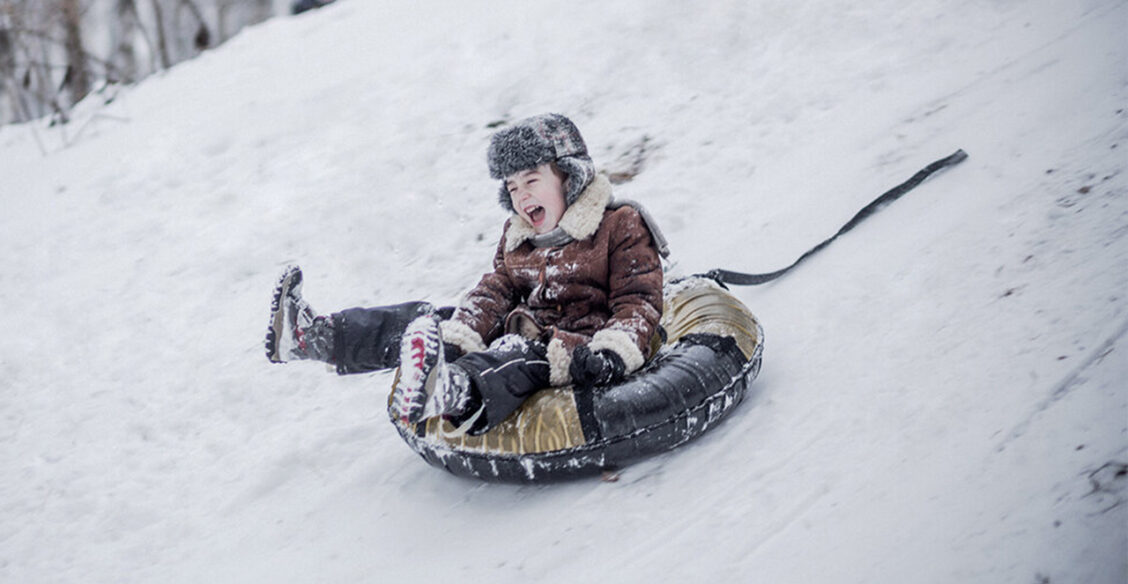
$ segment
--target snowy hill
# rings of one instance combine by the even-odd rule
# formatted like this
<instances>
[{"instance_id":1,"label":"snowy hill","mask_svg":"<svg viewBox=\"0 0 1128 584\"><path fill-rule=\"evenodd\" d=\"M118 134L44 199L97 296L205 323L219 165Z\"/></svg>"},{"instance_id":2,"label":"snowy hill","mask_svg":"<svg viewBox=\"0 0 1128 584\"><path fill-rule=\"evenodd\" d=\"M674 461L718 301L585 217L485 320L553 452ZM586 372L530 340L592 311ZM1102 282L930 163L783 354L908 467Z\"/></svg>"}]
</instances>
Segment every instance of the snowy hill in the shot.
<instances>
[{"instance_id":1,"label":"snowy hill","mask_svg":"<svg viewBox=\"0 0 1128 584\"><path fill-rule=\"evenodd\" d=\"M437 2L430 4L344 0L314 13L269 22L86 113L69 132L33 125L0 127L0 298L6 327L0 341L0 582L379 582L416 577L495 582L1128 582L1128 114L1128 3L1118 0L1004 2L880 0L848 5L827 0L731 2ZM545 111L562 111L578 123L601 168L642 171L616 193L645 202L666 230L680 271L777 269L838 228L863 204L936 158L963 147L971 159L927 182L776 284L735 291L766 327L765 365L748 401L701 440L624 470L621 481L521 487L463 481L426 465L401 442L382 410L391 374L339 377L314 364L270 366L260 348L271 285L284 263L302 263L308 299L321 311L418 299L452 303L487 267L503 218L485 168L485 146L497 123Z\"/></svg>"}]
</instances>

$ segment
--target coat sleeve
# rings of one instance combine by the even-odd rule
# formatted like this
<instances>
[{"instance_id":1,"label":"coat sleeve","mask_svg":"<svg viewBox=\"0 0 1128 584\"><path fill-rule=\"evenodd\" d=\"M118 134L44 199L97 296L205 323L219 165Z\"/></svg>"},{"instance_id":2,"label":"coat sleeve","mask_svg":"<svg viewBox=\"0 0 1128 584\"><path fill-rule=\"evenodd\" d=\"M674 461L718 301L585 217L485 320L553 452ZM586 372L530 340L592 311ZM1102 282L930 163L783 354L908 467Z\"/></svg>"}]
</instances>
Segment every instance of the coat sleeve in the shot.
<instances>
[{"instance_id":1,"label":"coat sleeve","mask_svg":"<svg viewBox=\"0 0 1128 584\"><path fill-rule=\"evenodd\" d=\"M442 323L444 342L456 345L465 353L485 350L488 343L500 335L503 329L506 315L517 306L519 293L504 262L505 237L503 236L497 248L493 261L493 271L485 274L474 288L467 293L463 301L450 320Z\"/></svg>"},{"instance_id":2,"label":"coat sleeve","mask_svg":"<svg viewBox=\"0 0 1128 584\"><path fill-rule=\"evenodd\" d=\"M628 372L633 372L642 366L650 352L650 341L659 324L663 305L663 274L661 260L650 233L637 210L623 206L608 217L610 229L608 271L608 301L611 317L602 329L593 336L590 347L593 351L604 349L613 351L622 358Z\"/></svg>"}]
</instances>

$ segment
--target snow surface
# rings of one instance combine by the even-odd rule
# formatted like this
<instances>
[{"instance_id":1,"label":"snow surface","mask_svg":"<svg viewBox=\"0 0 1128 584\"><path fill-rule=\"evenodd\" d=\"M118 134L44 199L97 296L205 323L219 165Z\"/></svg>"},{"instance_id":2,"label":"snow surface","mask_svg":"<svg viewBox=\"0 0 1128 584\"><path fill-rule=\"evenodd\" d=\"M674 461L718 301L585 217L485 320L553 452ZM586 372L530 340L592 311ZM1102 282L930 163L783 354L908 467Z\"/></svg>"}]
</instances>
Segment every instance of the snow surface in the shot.
<instances>
[{"instance_id":1,"label":"snow surface","mask_svg":"<svg viewBox=\"0 0 1128 584\"><path fill-rule=\"evenodd\" d=\"M527 2L343 0L321 11L270 21L97 107L88 102L67 131L36 124L0 128L0 298L6 330L0 336L0 582L374 582L423 576L489 582L1128 582L1128 338L1128 4L1122 0L868 0ZM873 197L959 147L972 156L889 207L781 281L736 292L765 324L764 369L746 403L699 441L625 469L619 482L584 481L552 486L490 485L453 477L423 463L400 440L383 412L390 373L338 378L317 364L268 365L261 347L272 283L287 261L304 265L307 298L322 311L419 299L452 303L487 268L503 217L483 160L492 124L546 111L562 111L578 122L601 168L642 171L616 193L644 202L663 225L681 271L777 269L835 230Z\"/></svg>"}]
</instances>

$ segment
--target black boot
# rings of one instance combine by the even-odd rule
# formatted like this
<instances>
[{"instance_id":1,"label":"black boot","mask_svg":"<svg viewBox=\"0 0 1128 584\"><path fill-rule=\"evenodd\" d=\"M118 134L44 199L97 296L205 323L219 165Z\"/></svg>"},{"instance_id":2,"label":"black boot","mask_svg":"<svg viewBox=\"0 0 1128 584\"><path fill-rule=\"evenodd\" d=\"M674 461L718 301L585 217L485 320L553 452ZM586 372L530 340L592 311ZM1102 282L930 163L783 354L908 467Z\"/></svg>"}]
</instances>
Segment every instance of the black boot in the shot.
<instances>
[{"instance_id":1,"label":"black boot","mask_svg":"<svg viewBox=\"0 0 1128 584\"><path fill-rule=\"evenodd\" d=\"M266 354L271 362L280 363L297 360L314 360L332 362L334 339L333 322L331 318L317 315L301 295L302 273L298 266L288 266L279 279L272 298L270 320L265 342Z\"/></svg>"}]
</instances>

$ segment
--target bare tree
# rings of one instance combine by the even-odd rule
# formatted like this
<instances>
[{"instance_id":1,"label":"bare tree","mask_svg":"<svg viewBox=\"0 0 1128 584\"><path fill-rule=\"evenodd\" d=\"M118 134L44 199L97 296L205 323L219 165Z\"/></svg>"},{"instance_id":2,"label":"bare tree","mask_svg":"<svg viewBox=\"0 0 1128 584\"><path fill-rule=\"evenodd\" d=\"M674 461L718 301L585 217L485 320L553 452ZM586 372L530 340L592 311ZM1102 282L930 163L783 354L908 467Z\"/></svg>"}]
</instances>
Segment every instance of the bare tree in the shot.
<instances>
[{"instance_id":1,"label":"bare tree","mask_svg":"<svg viewBox=\"0 0 1128 584\"><path fill-rule=\"evenodd\" d=\"M67 67L62 86L69 88L71 96L71 103L76 103L85 97L90 91L91 85L87 54L83 47L81 18L82 14L78 0L60 0L63 28L65 33L64 42L67 58Z\"/></svg>"},{"instance_id":2,"label":"bare tree","mask_svg":"<svg viewBox=\"0 0 1128 584\"><path fill-rule=\"evenodd\" d=\"M192 36L193 49L197 52L201 52L210 46L212 35L210 30L199 6L192 0L181 0L180 5L181 10L186 9L194 18L197 24L195 33Z\"/></svg>"},{"instance_id":3,"label":"bare tree","mask_svg":"<svg viewBox=\"0 0 1128 584\"><path fill-rule=\"evenodd\" d=\"M270 18L273 14L273 0L217 0L219 17L218 29L221 43L228 39L244 26L256 24Z\"/></svg>"},{"instance_id":4,"label":"bare tree","mask_svg":"<svg viewBox=\"0 0 1128 584\"><path fill-rule=\"evenodd\" d=\"M134 82L223 42L244 26L262 21L273 15L275 0L43 0L0 0L0 124L12 121L25 121L53 113L56 121L68 121L70 106L103 87L103 83ZM106 49L92 49L91 39L108 38ZM92 30L91 26L108 26L109 30ZM101 14L110 15L108 20L97 18Z\"/></svg>"},{"instance_id":5,"label":"bare tree","mask_svg":"<svg viewBox=\"0 0 1128 584\"><path fill-rule=\"evenodd\" d=\"M52 73L51 38L37 28L47 12L23 1L4 0L0 5L0 27L4 30L3 65L2 69L4 81L1 87L9 97L13 119L22 121L41 116L52 110L56 92Z\"/></svg>"},{"instance_id":6,"label":"bare tree","mask_svg":"<svg viewBox=\"0 0 1128 584\"><path fill-rule=\"evenodd\" d=\"M176 41L176 49L173 61L178 61L196 55L210 47L212 42L212 33L202 10L194 0L176 0L173 12L173 18L170 28Z\"/></svg>"},{"instance_id":7,"label":"bare tree","mask_svg":"<svg viewBox=\"0 0 1128 584\"><path fill-rule=\"evenodd\" d=\"M6 28L0 28L0 98L8 98L0 100L0 106L7 100L11 113L11 117L16 119L23 118L18 109L15 81L15 70L16 70L14 49L10 31ZM7 117L0 111L0 120Z\"/></svg>"},{"instance_id":8,"label":"bare tree","mask_svg":"<svg viewBox=\"0 0 1128 584\"><path fill-rule=\"evenodd\" d=\"M158 52L161 62L162 68L168 68L172 66L172 62L169 53L167 36L164 21L163 11L160 0L151 0L154 13Z\"/></svg>"},{"instance_id":9,"label":"bare tree","mask_svg":"<svg viewBox=\"0 0 1128 584\"><path fill-rule=\"evenodd\" d=\"M137 37L141 38L147 47L150 60L148 70L156 70L154 46L138 14L136 5L134 0L115 0L114 19L115 31L113 35L113 45L111 58L120 73L120 78L115 81L130 83L142 77L142 65L139 61L136 45Z\"/></svg>"}]
</instances>

